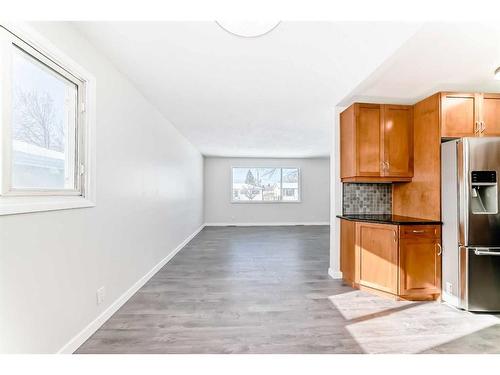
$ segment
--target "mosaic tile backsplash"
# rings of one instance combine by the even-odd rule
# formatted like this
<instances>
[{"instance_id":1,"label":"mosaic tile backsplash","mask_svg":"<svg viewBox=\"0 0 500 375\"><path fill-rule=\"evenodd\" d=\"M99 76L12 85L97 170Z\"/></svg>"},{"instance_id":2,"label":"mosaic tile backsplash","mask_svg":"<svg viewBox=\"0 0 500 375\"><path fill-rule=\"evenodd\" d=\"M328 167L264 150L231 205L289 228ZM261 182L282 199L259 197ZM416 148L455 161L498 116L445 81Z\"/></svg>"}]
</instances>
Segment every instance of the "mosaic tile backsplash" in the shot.
<instances>
[{"instance_id":1,"label":"mosaic tile backsplash","mask_svg":"<svg viewBox=\"0 0 500 375\"><path fill-rule=\"evenodd\" d=\"M360 214L364 213L369 214L392 214L392 185L390 184L349 183L343 183L343 214Z\"/></svg>"}]
</instances>

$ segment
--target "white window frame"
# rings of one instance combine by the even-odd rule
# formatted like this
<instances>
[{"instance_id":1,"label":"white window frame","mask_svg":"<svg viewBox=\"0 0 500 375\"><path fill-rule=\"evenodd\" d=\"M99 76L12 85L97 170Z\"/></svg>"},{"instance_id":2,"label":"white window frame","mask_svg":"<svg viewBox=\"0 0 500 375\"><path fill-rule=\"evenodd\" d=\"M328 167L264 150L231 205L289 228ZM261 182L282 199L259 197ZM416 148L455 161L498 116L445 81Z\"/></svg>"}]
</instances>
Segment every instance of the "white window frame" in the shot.
<instances>
[{"instance_id":1,"label":"white window frame","mask_svg":"<svg viewBox=\"0 0 500 375\"><path fill-rule=\"evenodd\" d=\"M230 202L233 204L288 204L302 203L302 173L301 168L294 166L254 166L256 165L248 166L230 166ZM280 192L280 200L268 201L260 200L256 201L250 200L234 200L233 181L233 172L235 168L258 169L271 169L275 168L284 169L298 169L298 200L283 200L282 191L282 180L280 186L281 191ZM282 172L281 174L281 181L282 179Z\"/></svg>"},{"instance_id":2,"label":"white window frame","mask_svg":"<svg viewBox=\"0 0 500 375\"><path fill-rule=\"evenodd\" d=\"M0 204L0 215L4 215L75 208L92 207L96 205L95 188L95 78L27 25L23 24L2 24L0 26ZM77 117L75 145L75 189L11 189L11 176L12 168L11 163L12 149L11 130L12 126L11 119L11 53L16 47L55 71L76 85L77 89Z\"/></svg>"}]
</instances>

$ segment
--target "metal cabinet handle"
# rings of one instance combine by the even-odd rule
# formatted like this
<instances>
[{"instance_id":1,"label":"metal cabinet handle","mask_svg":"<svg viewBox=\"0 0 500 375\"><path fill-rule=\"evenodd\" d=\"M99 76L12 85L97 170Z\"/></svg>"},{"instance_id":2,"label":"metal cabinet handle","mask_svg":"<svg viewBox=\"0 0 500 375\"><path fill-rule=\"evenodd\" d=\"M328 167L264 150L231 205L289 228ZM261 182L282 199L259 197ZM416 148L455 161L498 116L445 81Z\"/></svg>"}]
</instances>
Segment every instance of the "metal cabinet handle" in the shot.
<instances>
[{"instance_id":1,"label":"metal cabinet handle","mask_svg":"<svg viewBox=\"0 0 500 375\"><path fill-rule=\"evenodd\" d=\"M441 256L442 254L442 247L440 243L436 243L436 244L438 248L438 254L436 255Z\"/></svg>"},{"instance_id":2,"label":"metal cabinet handle","mask_svg":"<svg viewBox=\"0 0 500 375\"><path fill-rule=\"evenodd\" d=\"M417 233L415 234L421 233L425 233L425 231L423 230L412 230L412 233Z\"/></svg>"},{"instance_id":3,"label":"metal cabinet handle","mask_svg":"<svg viewBox=\"0 0 500 375\"><path fill-rule=\"evenodd\" d=\"M474 129L474 134L478 134L479 132L479 128L478 123L480 122L476 121L475 120Z\"/></svg>"},{"instance_id":4,"label":"metal cabinet handle","mask_svg":"<svg viewBox=\"0 0 500 375\"><path fill-rule=\"evenodd\" d=\"M395 230L393 230L394 238L394 242L397 243L397 235Z\"/></svg>"},{"instance_id":5,"label":"metal cabinet handle","mask_svg":"<svg viewBox=\"0 0 500 375\"><path fill-rule=\"evenodd\" d=\"M482 121L480 122L481 130L481 134L484 133L485 129L485 125L484 121Z\"/></svg>"}]
</instances>

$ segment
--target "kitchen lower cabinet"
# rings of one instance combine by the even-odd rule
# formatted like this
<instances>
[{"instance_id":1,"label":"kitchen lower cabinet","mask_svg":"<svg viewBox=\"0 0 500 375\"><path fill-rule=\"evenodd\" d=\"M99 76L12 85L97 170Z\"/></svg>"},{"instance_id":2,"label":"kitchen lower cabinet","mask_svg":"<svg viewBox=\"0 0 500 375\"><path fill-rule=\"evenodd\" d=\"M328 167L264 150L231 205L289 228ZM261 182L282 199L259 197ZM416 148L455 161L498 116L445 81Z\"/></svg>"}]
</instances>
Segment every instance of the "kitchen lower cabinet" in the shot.
<instances>
[{"instance_id":1,"label":"kitchen lower cabinet","mask_svg":"<svg viewBox=\"0 0 500 375\"><path fill-rule=\"evenodd\" d=\"M399 257L400 276L399 281L399 294L403 296L416 298L420 297L424 298L431 295L439 295L441 291L441 248L440 239L441 235L439 226L413 226L409 227L405 227L400 232Z\"/></svg>"},{"instance_id":2,"label":"kitchen lower cabinet","mask_svg":"<svg viewBox=\"0 0 500 375\"><path fill-rule=\"evenodd\" d=\"M341 220L341 249L340 253L342 274L345 282L354 287L400 299L413 300L435 300L441 295L441 230L440 225L411 225L383 224L357 221Z\"/></svg>"},{"instance_id":3,"label":"kitchen lower cabinet","mask_svg":"<svg viewBox=\"0 0 500 375\"><path fill-rule=\"evenodd\" d=\"M374 289L393 294L397 294L398 290L398 225L392 225L365 223L357 223L356 228L356 246L358 247L359 265L359 284Z\"/></svg>"},{"instance_id":4,"label":"kitchen lower cabinet","mask_svg":"<svg viewBox=\"0 0 500 375\"><path fill-rule=\"evenodd\" d=\"M353 286L357 283L354 281L358 278L355 265L356 264L355 241L355 222L347 220L341 220L340 223L341 236L340 257L340 269L342 273L344 281L348 283Z\"/></svg>"}]
</instances>

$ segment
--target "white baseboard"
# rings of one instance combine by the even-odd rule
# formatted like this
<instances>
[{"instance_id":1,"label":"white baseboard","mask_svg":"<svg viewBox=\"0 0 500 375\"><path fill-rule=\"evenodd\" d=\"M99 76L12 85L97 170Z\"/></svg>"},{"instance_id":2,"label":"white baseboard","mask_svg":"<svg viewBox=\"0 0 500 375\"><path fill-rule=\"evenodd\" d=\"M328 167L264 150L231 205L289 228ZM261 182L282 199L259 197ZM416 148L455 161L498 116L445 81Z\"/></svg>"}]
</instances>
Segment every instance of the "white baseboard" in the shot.
<instances>
[{"instance_id":1,"label":"white baseboard","mask_svg":"<svg viewBox=\"0 0 500 375\"><path fill-rule=\"evenodd\" d=\"M75 351L94 333L122 306L153 276L167 263L193 238L203 229L205 225L202 225L193 233L189 236L170 253L151 269L151 270L135 283L94 320L89 324L58 351L57 354L71 354Z\"/></svg>"},{"instance_id":2,"label":"white baseboard","mask_svg":"<svg viewBox=\"0 0 500 375\"><path fill-rule=\"evenodd\" d=\"M225 222L205 223L205 226L262 226L296 226L300 225L309 226L319 226L323 225L328 226L331 224L327 221L328 222L259 222L241 223Z\"/></svg>"},{"instance_id":3,"label":"white baseboard","mask_svg":"<svg viewBox=\"0 0 500 375\"><path fill-rule=\"evenodd\" d=\"M342 279L342 277L343 275L341 271L335 271L331 268L329 268L328 271L328 275L333 279Z\"/></svg>"},{"instance_id":4,"label":"white baseboard","mask_svg":"<svg viewBox=\"0 0 500 375\"><path fill-rule=\"evenodd\" d=\"M443 290L441 297L443 302L444 302L454 307L458 308L460 305L460 301L458 297L447 293L444 291Z\"/></svg>"}]
</instances>

